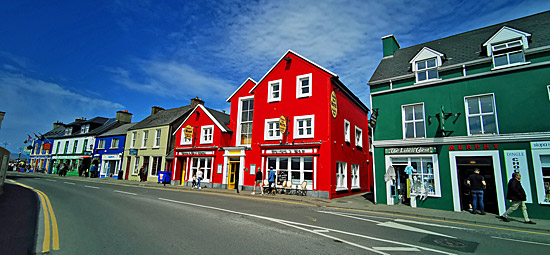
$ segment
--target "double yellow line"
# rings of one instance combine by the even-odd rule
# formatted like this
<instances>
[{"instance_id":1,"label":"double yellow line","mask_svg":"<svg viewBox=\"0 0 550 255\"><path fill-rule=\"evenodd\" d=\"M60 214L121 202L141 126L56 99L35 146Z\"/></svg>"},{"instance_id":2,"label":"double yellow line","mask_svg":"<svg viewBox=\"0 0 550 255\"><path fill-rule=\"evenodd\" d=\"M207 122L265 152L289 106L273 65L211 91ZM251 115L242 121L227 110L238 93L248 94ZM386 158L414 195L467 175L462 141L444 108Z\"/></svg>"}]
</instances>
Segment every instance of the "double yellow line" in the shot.
<instances>
[{"instance_id":1,"label":"double yellow line","mask_svg":"<svg viewBox=\"0 0 550 255\"><path fill-rule=\"evenodd\" d=\"M47 195L41 191L29 186L16 182L12 180L7 180L15 184L16 184L31 190L38 194L40 198L42 207L44 214L44 222L45 226L44 233L43 248L42 252L44 253L48 252L52 249L55 250L59 250L59 238L57 222L51 203ZM51 220L51 227L50 224L50 218Z\"/></svg>"}]
</instances>

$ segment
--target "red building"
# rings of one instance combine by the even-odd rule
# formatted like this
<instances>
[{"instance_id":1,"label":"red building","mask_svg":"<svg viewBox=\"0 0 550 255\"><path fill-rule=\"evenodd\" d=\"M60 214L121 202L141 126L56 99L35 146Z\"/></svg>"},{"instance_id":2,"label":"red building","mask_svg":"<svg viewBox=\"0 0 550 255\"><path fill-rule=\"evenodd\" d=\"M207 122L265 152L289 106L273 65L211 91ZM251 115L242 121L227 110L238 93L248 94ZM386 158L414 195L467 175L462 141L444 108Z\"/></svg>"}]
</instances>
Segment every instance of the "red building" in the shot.
<instances>
[{"instance_id":1,"label":"red building","mask_svg":"<svg viewBox=\"0 0 550 255\"><path fill-rule=\"evenodd\" d=\"M176 132L176 139L181 139L187 125L194 127L197 134L207 126L213 127L212 144L202 143L202 133L189 144L176 144L175 151L176 162L172 178L181 182L182 173L187 169L193 171L202 164L193 162L206 158L204 165L211 170L206 183L212 187L233 188L237 186L249 191L254 183L255 173L259 167L267 177L267 168L272 167L294 184L307 183L308 194L319 197L332 198L372 190L373 182L368 143L368 108L339 80L337 75L292 51L289 51L257 82L249 78L226 100L231 103L231 115L226 127L224 115L212 116L213 111L201 106L196 109L199 113L188 118ZM190 175L185 175L184 180L188 182Z\"/></svg>"}]
</instances>

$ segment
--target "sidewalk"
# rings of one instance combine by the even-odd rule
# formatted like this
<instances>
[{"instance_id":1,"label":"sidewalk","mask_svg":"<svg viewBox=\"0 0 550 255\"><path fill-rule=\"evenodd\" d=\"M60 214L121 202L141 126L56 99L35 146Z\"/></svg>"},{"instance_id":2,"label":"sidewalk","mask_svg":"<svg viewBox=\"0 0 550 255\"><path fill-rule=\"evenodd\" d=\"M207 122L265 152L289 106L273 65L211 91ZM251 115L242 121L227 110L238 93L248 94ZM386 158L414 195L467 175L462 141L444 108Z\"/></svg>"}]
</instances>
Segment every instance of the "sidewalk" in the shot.
<instances>
[{"instance_id":1,"label":"sidewalk","mask_svg":"<svg viewBox=\"0 0 550 255\"><path fill-rule=\"evenodd\" d=\"M74 176L59 177L58 175L48 175L48 177L70 180L75 179L91 182L144 187L172 190L185 190L193 192L228 194L245 197L252 197L277 200L286 200L309 204L321 207L338 208L356 210L362 210L377 213L413 217L466 224L470 224L481 225L496 228L517 229L517 230L538 232L550 234L550 220L536 219L532 219L537 225L523 224L523 217L510 217L511 222L505 222L495 217L498 216L493 214L479 215L474 215L468 212L459 212L420 208L414 208L404 205L395 205L391 206L380 204L375 204L366 198L368 194L364 193L357 194L331 200L307 196L302 196L279 194L272 196L251 195L249 191L242 191L238 194L233 190L209 188L204 188L200 190L192 190L190 187L177 185L166 185L149 182L141 182L108 178L90 178ZM20 173L8 172L8 176L29 175L38 177L46 175L41 173Z\"/></svg>"}]
</instances>

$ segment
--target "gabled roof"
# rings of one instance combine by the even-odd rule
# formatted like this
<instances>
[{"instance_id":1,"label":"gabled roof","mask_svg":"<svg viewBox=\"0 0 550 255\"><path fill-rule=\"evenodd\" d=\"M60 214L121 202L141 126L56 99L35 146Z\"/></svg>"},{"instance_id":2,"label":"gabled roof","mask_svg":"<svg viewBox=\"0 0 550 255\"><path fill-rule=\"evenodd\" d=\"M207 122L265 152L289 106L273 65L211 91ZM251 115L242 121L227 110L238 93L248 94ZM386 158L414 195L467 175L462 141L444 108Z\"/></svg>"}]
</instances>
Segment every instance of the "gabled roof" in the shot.
<instances>
[{"instance_id":1,"label":"gabled roof","mask_svg":"<svg viewBox=\"0 0 550 255\"><path fill-rule=\"evenodd\" d=\"M337 76L336 74L327 69L308 59L289 49L272 67L256 84L250 91L249 93L253 94L253 92L256 88L272 71L276 66L278 66L281 61L290 53L299 57L305 61L309 63L323 71L333 76Z\"/></svg>"},{"instance_id":2,"label":"gabled roof","mask_svg":"<svg viewBox=\"0 0 550 255\"><path fill-rule=\"evenodd\" d=\"M50 139L57 138L64 135L65 130L65 126L63 125L61 125L43 134L43 137L47 139Z\"/></svg>"},{"instance_id":3,"label":"gabled roof","mask_svg":"<svg viewBox=\"0 0 550 255\"><path fill-rule=\"evenodd\" d=\"M528 47L535 48L550 45L550 11L546 11L541 13L501 23L466 32L440 39L396 50L392 58L383 58L368 83L395 78L405 75L412 74L409 62L422 48L427 47L436 51L444 54L447 58L442 67L464 63L488 58L485 50L482 45L505 26L531 34L531 41Z\"/></svg>"},{"instance_id":4,"label":"gabled roof","mask_svg":"<svg viewBox=\"0 0 550 255\"><path fill-rule=\"evenodd\" d=\"M99 137L104 137L115 136L126 135L129 128L130 128L137 123L126 123L128 124L123 124L104 133L100 135L97 136Z\"/></svg>"},{"instance_id":5,"label":"gabled roof","mask_svg":"<svg viewBox=\"0 0 550 255\"><path fill-rule=\"evenodd\" d=\"M169 125L189 113L192 108L190 105L174 108L160 111L154 114L149 116L143 120L137 123L127 130L134 130L147 128L154 127L164 126Z\"/></svg>"},{"instance_id":6,"label":"gabled roof","mask_svg":"<svg viewBox=\"0 0 550 255\"><path fill-rule=\"evenodd\" d=\"M223 132L232 132L230 128L226 125L228 125L230 121L230 117L228 114L211 109L203 106L204 105L199 104L190 112L194 113L195 112L197 108L201 108L202 111L206 113L206 114L219 129ZM193 114L189 114L181 124L178 128L175 129L173 134L175 135L190 117Z\"/></svg>"},{"instance_id":7,"label":"gabled roof","mask_svg":"<svg viewBox=\"0 0 550 255\"><path fill-rule=\"evenodd\" d=\"M231 98L239 91L240 91L241 88L249 81L250 81L257 85L257 82L252 79L253 78L248 77L239 87L239 88L235 90L235 91L226 101L226 102L230 102Z\"/></svg>"}]
</instances>

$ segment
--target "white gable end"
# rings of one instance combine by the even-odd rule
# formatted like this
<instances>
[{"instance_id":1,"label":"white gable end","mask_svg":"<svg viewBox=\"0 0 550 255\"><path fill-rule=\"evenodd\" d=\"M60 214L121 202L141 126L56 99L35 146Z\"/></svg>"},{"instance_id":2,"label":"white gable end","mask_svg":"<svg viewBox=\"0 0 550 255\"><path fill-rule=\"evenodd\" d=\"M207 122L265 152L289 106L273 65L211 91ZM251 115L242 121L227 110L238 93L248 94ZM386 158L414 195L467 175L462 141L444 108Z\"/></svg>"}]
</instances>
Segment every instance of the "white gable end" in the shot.
<instances>
[{"instance_id":1,"label":"white gable end","mask_svg":"<svg viewBox=\"0 0 550 255\"><path fill-rule=\"evenodd\" d=\"M516 39L521 39L523 46L524 50L529 48L528 43L528 38L531 34L524 32L508 27L504 26L487 41L482 46L486 47L488 57L492 55L492 45L498 44L504 42L510 41Z\"/></svg>"},{"instance_id":2,"label":"white gable end","mask_svg":"<svg viewBox=\"0 0 550 255\"><path fill-rule=\"evenodd\" d=\"M412 63L412 70L417 72L417 68L414 62L436 58L436 64L438 67L442 65L442 58L445 55L427 47L424 47L410 62L411 65Z\"/></svg>"}]
</instances>

